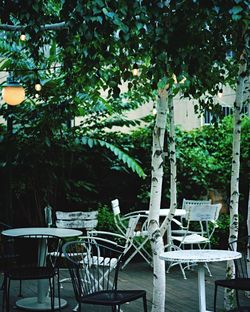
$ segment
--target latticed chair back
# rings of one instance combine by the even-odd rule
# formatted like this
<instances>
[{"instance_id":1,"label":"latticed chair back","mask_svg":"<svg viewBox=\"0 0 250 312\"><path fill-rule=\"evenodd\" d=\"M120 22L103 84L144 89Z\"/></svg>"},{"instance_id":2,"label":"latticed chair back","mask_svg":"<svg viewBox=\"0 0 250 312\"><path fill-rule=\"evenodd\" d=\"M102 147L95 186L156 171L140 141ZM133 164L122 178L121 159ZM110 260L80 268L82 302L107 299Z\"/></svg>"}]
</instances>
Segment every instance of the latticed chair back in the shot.
<instances>
[{"instance_id":1,"label":"latticed chair back","mask_svg":"<svg viewBox=\"0 0 250 312\"><path fill-rule=\"evenodd\" d=\"M118 243L110 242L100 238L87 237L79 241L66 243L63 247L63 251L64 255L67 260L69 270L75 295L79 302L84 296L104 290L115 290L117 287L118 272L123 254L124 247L119 245Z\"/></svg>"},{"instance_id":2,"label":"latticed chair back","mask_svg":"<svg viewBox=\"0 0 250 312\"><path fill-rule=\"evenodd\" d=\"M119 240L115 242L98 237L87 236L89 237L81 237L81 241L69 242L63 246L63 252L67 262L71 278L76 299L79 305L77 310L81 312L81 305L84 304L103 305L112 307L112 311L120 311L120 306L125 303L133 301L139 298L143 298L143 311L147 312L146 294L146 290L121 290L117 289L118 275L124 253L124 245L119 245Z\"/></svg>"},{"instance_id":3,"label":"latticed chair back","mask_svg":"<svg viewBox=\"0 0 250 312\"><path fill-rule=\"evenodd\" d=\"M233 251L237 251L241 252L242 256L240 259L236 259L234 260L235 268L235 277L237 278L241 278L248 279L249 277L249 275L247 267L247 253L249 246L250 240L250 236L246 236L246 237L239 238L238 240L232 241L229 245L229 249ZM249 281L249 288L250 286L250 279Z\"/></svg>"},{"instance_id":4,"label":"latticed chair back","mask_svg":"<svg viewBox=\"0 0 250 312\"><path fill-rule=\"evenodd\" d=\"M229 278L222 280L215 280L214 299L214 311L216 312L217 306L217 291L218 287L221 287L233 290L235 290L236 301L237 305L237 311L250 311L250 306L245 307L241 306L240 301L239 295L239 291L245 291L250 292L250 280L247 267L247 255L250 241L250 236L247 237L243 237L233 241L229 245L229 249L233 251L237 251L241 253L242 257L238 259L234 259L235 270L235 274L232 274L231 278Z\"/></svg>"},{"instance_id":5,"label":"latticed chair back","mask_svg":"<svg viewBox=\"0 0 250 312\"><path fill-rule=\"evenodd\" d=\"M55 285L54 280L56 276L58 278L57 257L51 257L49 251L50 247L57 251L59 255L61 252L61 241L58 237L51 235L33 235L18 235L12 237L13 243L14 253L19 255L15 263L12 267L8 267L5 271L4 292L4 298L6 305L7 311L9 311L9 291L12 280L48 280L49 282L51 298L51 309L54 310L54 303ZM6 235L2 235L7 240L10 238ZM60 301L60 292L58 287L59 303Z\"/></svg>"}]
</instances>

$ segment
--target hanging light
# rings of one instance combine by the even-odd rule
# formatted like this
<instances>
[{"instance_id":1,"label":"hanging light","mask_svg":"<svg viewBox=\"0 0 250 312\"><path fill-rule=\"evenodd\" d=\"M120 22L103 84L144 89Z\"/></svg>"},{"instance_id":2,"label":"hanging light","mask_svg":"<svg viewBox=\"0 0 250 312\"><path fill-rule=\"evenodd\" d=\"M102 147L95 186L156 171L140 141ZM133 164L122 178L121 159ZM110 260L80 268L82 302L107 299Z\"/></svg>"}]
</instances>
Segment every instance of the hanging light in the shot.
<instances>
[{"instance_id":1,"label":"hanging light","mask_svg":"<svg viewBox=\"0 0 250 312\"><path fill-rule=\"evenodd\" d=\"M133 76L139 76L139 68L137 64L135 63L133 66L132 72Z\"/></svg>"},{"instance_id":2,"label":"hanging light","mask_svg":"<svg viewBox=\"0 0 250 312\"><path fill-rule=\"evenodd\" d=\"M218 97L221 98L222 98L223 94L223 89L221 88L218 93Z\"/></svg>"},{"instance_id":3,"label":"hanging light","mask_svg":"<svg viewBox=\"0 0 250 312\"><path fill-rule=\"evenodd\" d=\"M23 41L27 40L26 39L26 35L23 31L20 36L20 40Z\"/></svg>"},{"instance_id":4,"label":"hanging light","mask_svg":"<svg viewBox=\"0 0 250 312\"><path fill-rule=\"evenodd\" d=\"M4 102L8 104L13 106L18 105L24 101L25 97L25 91L24 89L18 82L14 81L13 77L11 76L10 75L7 79L7 83L3 86L2 93L2 95Z\"/></svg>"},{"instance_id":5,"label":"hanging light","mask_svg":"<svg viewBox=\"0 0 250 312\"><path fill-rule=\"evenodd\" d=\"M35 84L35 89L37 92L41 91L42 87L42 86L39 79L38 79Z\"/></svg>"}]
</instances>

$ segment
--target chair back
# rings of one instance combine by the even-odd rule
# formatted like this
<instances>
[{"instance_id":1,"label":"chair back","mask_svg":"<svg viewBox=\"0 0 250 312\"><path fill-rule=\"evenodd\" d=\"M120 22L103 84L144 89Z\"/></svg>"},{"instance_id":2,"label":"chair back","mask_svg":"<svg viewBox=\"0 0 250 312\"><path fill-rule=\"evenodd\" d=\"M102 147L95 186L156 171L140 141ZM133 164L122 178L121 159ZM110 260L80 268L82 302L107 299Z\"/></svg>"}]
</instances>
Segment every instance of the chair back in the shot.
<instances>
[{"instance_id":1,"label":"chair back","mask_svg":"<svg viewBox=\"0 0 250 312\"><path fill-rule=\"evenodd\" d=\"M196 222L198 221L200 225L201 235L206 237L210 239L212 236L217 226L216 222L219 216L219 212L220 212L222 205L220 204L203 204L199 205L186 205L186 218L188 222L188 228L190 227L190 223L192 222Z\"/></svg>"},{"instance_id":2,"label":"chair back","mask_svg":"<svg viewBox=\"0 0 250 312\"><path fill-rule=\"evenodd\" d=\"M63 253L66 259L71 278L76 299L78 301L85 296L103 290L115 290L117 286L118 273L123 253L123 247L117 243L96 237L83 237L80 241L68 242L63 247Z\"/></svg>"},{"instance_id":3,"label":"chair back","mask_svg":"<svg viewBox=\"0 0 250 312\"><path fill-rule=\"evenodd\" d=\"M56 211L56 227L61 228L66 228L83 229L90 230L94 229L97 225L98 221L97 216L98 218L98 211L82 212L84 211L76 211L70 212Z\"/></svg>"},{"instance_id":4,"label":"chair back","mask_svg":"<svg viewBox=\"0 0 250 312\"><path fill-rule=\"evenodd\" d=\"M235 268L235 274L236 278L249 278L249 275L247 267L247 254L250 242L250 236L244 236L246 237L242 237L237 240L235 240L230 243L229 244L229 249L233 251L237 251L241 252L242 256L240 259L236 259L234 260Z\"/></svg>"},{"instance_id":5,"label":"chair back","mask_svg":"<svg viewBox=\"0 0 250 312\"><path fill-rule=\"evenodd\" d=\"M219 212L221 208L221 204L203 204L201 205L186 205L186 218L190 221L212 221L217 220L218 216L219 216Z\"/></svg>"},{"instance_id":6,"label":"chair back","mask_svg":"<svg viewBox=\"0 0 250 312\"><path fill-rule=\"evenodd\" d=\"M17 256L15 253L14 242L13 238L9 237L4 237L6 236L1 235L2 231L6 230L11 228L12 227L2 222L0 222L0 271L4 271L6 267L15 262Z\"/></svg>"},{"instance_id":7,"label":"chair back","mask_svg":"<svg viewBox=\"0 0 250 312\"><path fill-rule=\"evenodd\" d=\"M117 199L115 199L111 201L112 209L115 216L119 215L120 213L119 200Z\"/></svg>"},{"instance_id":8,"label":"chair back","mask_svg":"<svg viewBox=\"0 0 250 312\"><path fill-rule=\"evenodd\" d=\"M58 253L58 256L61 252L61 239L55 236L51 235L44 235L38 234L40 235L31 234L33 235L20 235L13 237L12 236L15 253L19 255L18 260L16 263L16 266L24 267L45 267L56 268L57 262L58 257L52 257L49 251L52 249ZM10 237L4 236L8 239Z\"/></svg>"},{"instance_id":9,"label":"chair back","mask_svg":"<svg viewBox=\"0 0 250 312\"><path fill-rule=\"evenodd\" d=\"M185 199L184 197L182 204L182 209L186 209L186 206L191 206L204 205L211 204L211 200L193 200Z\"/></svg>"}]
</instances>

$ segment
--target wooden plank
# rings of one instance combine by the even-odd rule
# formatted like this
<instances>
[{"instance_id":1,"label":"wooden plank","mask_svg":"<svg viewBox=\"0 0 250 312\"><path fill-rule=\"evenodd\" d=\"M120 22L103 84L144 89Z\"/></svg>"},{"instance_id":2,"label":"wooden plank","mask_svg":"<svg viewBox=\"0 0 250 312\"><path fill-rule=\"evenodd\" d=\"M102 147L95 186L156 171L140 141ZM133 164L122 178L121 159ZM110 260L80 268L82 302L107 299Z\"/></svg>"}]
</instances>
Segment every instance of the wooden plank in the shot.
<instances>
[{"instance_id":1,"label":"wooden plank","mask_svg":"<svg viewBox=\"0 0 250 312\"><path fill-rule=\"evenodd\" d=\"M197 268L187 271L187 280L184 280L180 270L177 266L172 268L169 274L166 274L166 281L165 312L198 312ZM125 269L120 272L118 286L119 289L145 289L147 293L148 312L151 310L152 302L153 281L152 277L153 273L151 268L144 262L132 262ZM212 275L214 276L210 277L206 274L206 297L208 310L213 310L213 302L214 280L225 278L226 262L220 262L209 265ZM62 311L65 312L72 312L72 310L76 305L73 289L71 283L63 283L63 287L61 290L61 297L67 300L68 304ZM142 304L141 300L134 300L136 301L122 305L122 311L127 312L142 312ZM23 297L33 296L36 291L36 281L24 281L23 286ZM19 282L14 280L11 284L11 304L14 305L18 293ZM110 308L102 306L92 306L88 305L84 310L90 312L110 312ZM222 288L219 288L218 295L218 303L219 311L223 311L223 302L224 292ZM244 292L240 292L240 299L244 305L250 306L250 300L244 296ZM60 278L68 277L68 269L61 269ZM12 307L11 312L22 312L23 310L17 309ZM0 282L2 282L2 276L0 276Z\"/></svg>"}]
</instances>

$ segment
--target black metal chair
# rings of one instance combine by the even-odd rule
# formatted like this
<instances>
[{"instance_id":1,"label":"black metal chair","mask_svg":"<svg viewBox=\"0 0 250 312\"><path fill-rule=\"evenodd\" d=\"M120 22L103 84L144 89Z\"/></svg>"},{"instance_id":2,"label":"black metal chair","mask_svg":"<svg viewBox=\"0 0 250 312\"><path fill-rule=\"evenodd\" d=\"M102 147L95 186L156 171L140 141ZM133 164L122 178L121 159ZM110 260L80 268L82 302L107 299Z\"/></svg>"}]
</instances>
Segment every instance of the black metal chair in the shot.
<instances>
[{"instance_id":1,"label":"black metal chair","mask_svg":"<svg viewBox=\"0 0 250 312\"><path fill-rule=\"evenodd\" d=\"M247 251L250 245L250 236L244 237L230 243L229 246L230 251L236 250L242 253L242 258L234 260L235 270L235 278L229 279L217 280L215 281L214 300L214 311L216 312L217 291L218 287L229 288L227 289L235 290L236 301L237 307L237 311L250 311L250 307L241 307L239 299L239 291L250 291L250 280L249 275L247 269Z\"/></svg>"},{"instance_id":2,"label":"black metal chair","mask_svg":"<svg viewBox=\"0 0 250 312\"><path fill-rule=\"evenodd\" d=\"M80 241L68 242L63 247L63 252L66 259L70 274L74 291L75 298L79 305L78 311L81 312L81 305L84 304L103 305L112 307L112 312L120 311L120 306L125 303L141 298L143 299L143 304L144 312L147 312L146 295L146 290L117 290L118 275L122 259L124 247L119 244L119 241L109 241L105 239L96 237L85 237Z\"/></svg>"},{"instance_id":3,"label":"black metal chair","mask_svg":"<svg viewBox=\"0 0 250 312\"><path fill-rule=\"evenodd\" d=\"M56 261L57 257L49 257L47 251L50 245L57 246L59 254L61 247L59 238L51 235L42 235L24 235L10 238L13 240L14 254L19 254L15 265L6 268L4 274L3 299L3 312L6 306L6 311L10 312L10 291L11 281L18 280L48 280L49 284L51 307L51 311L54 311L55 285L55 279L57 278L59 305L60 310L60 293L58 269ZM9 240L9 237L5 238Z\"/></svg>"}]
</instances>

